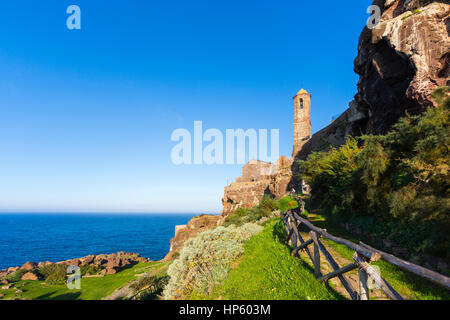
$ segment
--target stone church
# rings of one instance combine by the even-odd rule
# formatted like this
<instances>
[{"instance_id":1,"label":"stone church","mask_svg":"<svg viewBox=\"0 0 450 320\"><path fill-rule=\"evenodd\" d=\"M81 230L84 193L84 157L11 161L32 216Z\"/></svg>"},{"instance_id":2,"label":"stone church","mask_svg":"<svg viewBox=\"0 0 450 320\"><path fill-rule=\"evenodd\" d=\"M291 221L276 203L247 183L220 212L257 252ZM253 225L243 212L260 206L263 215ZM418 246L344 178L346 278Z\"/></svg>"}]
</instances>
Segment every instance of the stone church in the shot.
<instances>
[{"instance_id":1,"label":"stone church","mask_svg":"<svg viewBox=\"0 0 450 320\"><path fill-rule=\"evenodd\" d=\"M296 157L311 137L311 96L306 90L302 89L293 97L294 114L293 121L293 152L291 158L283 156L274 163L269 163L257 160L252 160L242 167L242 176L237 178L235 182L225 188L224 197L222 200L223 206L222 216L227 216L232 213L238 208L250 208L258 204L260 199L266 194L280 198L287 194L292 177L292 165Z\"/></svg>"}]
</instances>

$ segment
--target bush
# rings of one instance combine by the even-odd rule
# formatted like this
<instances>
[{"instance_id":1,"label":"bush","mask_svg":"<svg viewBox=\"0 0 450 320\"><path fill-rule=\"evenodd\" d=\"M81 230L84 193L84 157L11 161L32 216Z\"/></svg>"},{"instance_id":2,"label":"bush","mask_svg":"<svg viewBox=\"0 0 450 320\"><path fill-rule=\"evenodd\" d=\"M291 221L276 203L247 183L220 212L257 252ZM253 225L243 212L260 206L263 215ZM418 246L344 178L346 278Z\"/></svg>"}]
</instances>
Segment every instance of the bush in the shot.
<instances>
[{"instance_id":1,"label":"bush","mask_svg":"<svg viewBox=\"0 0 450 320\"><path fill-rule=\"evenodd\" d=\"M216 228L199 234L194 238L187 241L180 253L180 255L171 265L168 270L170 280L163 293L165 299L180 299L187 298L194 293L202 295L206 295L210 294L213 288L224 280L229 271L231 263L243 252L243 243L256 234L264 230L260 225L247 223L241 226L232 225L228 227L220 226Z\"/></svg>"},{"instance_id":2,"label":"bush","mask_svg":"<svg viewBox=\"0 0 450 320\"><path fill-rule=\"evenodd\" d=\"M231 225L235 225L239 226L246 223L250 223L255 222L261 219L273 216L273 212L279 209L280 205L278 201L268 196L264 196L261 200L259 204L251 209L239 208L232 214L225 219L223 226L226 227Z\"/></svg>"},{"instance_id":3,"label":"bush","mask_svg":"<svg viewBox=\"0 0 450 320\"><path fill-rule=\"evenodd\" d=\"M11 282L16 282L20 281L23 275L29 271L22 269L20 269L15 272L7 277L7 281L8 280Z\"/></svg>"},{"instance_id":4,"label":"bush","mask_svg":"<svg viewBox=\"0 0 450 320\"><path fill-rule=\"evenodd\" d=\"M52 284L64 284L66 280L67 266L62 264L49 264L44 266L43 266L38 269L39 274L44 278L47 283Z\"/></svg>"},{"instance_id":5,"label":"bush","mask_svg":"<svg viewBox=\"0 0 450 320\"><path fill-rule=\"evenodd\" d=\"M279 200L279 207L281 212L284 212L289 209L290 210L298 208L299 206L298 202L292 197L291 196L287 196Z\"/></svg>"},{"instance_id":6,"label":"bush","mask_svg":"<svg viewBox=\"0 0 450 320\"><path fill-rule=\"evenodd\" d=\"M137 293L136 300L153 300L157 298L157 296L161 294L164 288L169 282L169 278L167 275L161 277L155 276L151 276L143 277L139 279L135 282L130 285L130 287L133 291Z\"/></svg>"},{"instance_id":7,"label":"bush","mask_svg":"<svg viewBox=\"0 0 450 320\"><path fill-rule=\"evenodd\" d=\"M80 266L80 269L81 275L94 275L99 274L99 273L101 270L101 268L96 266L85 264L87 265L84 265Z\"/></svg>"},{"instance_id":8,"label":"bush","mask_svg":"<svg viewBox=\"0 0 450 320\"><path fill-rule=\"evenodd\" d=\"M66 280L66 273L64 272L58 271L56 272L51 274L45 279L46 283L53 285L61 285L65 284Z\"/></svg>"}]
</instances>

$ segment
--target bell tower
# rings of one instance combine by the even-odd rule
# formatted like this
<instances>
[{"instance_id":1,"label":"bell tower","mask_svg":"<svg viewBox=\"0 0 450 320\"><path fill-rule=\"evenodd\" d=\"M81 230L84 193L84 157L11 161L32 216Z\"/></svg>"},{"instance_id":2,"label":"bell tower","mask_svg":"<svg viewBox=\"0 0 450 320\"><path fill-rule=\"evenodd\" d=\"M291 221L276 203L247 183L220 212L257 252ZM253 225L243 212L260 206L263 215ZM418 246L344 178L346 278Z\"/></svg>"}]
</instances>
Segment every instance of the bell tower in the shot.
<instances>
[{"instance_id":1,"label":"bell tower","mask_svg":"<svg viewBox=\"0 0 450 320\"><path fill-rule=\"evenodd\" d=\"M294 101L294 116L293 133L294 137L293 142L293 157L296 157L298 153L302 148L304 144L308 142L311 136L311 121L310 117L311 109L311 96L305 89L301 89L293 99Z\"/></svg>"}]
</instances>

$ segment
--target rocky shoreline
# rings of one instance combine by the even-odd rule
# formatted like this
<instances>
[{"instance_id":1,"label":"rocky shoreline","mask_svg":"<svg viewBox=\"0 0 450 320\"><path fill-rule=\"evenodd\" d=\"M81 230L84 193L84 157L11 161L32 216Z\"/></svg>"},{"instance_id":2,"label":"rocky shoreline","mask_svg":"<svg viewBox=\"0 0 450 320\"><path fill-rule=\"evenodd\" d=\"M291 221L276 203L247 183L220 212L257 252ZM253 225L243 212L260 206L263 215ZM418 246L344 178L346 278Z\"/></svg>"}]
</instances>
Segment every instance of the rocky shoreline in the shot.
<instances>
[{"instance_id":1,"label":"rocky shoreline","mask_svg":"<svg viewBox=\"0 0 450 320\"><path fill-rule=\"evenodd\" d=\"M12 285L11 281L7 279L19 271L21 274L20 280L32 280L36 281L42 279L41 268L52 265L67 266L76 266L86 270L84 276L103 276L109 274L114 274L131 265L142 262L149 262L150 260L137 253L128 253L121 251L121 252L109 254L89 255L81 258L71 259L54 263L48 261L36 263L37 262L27 262L20 267L11 267L6 269L0 270L0 284L4 285L3 290L9 289L8 286Z\"/></svg>"}]
</instances>

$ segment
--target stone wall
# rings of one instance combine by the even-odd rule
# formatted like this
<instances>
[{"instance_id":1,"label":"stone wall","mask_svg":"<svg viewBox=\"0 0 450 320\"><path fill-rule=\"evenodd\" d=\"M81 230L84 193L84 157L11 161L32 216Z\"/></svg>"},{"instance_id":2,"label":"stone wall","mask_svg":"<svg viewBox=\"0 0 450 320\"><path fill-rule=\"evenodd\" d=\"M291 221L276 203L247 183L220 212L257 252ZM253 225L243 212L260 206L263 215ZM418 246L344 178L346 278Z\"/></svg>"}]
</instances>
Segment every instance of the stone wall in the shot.
<instances>
[{"instance_id":1,"label":"stone wall","mask_svg":"<svg viewBox=\"0 0 450 320\"><path fill-rule=\"evenodd\" d=\"M268 164L264 162L256 161L251 162L244 167L242 177L237 178L235 183L225 187L224 194L222 201L223 207L222 216L225 217L233 213L238 208L251 208L259 203L260 199L265 195L269 195L277 198L281 198L289 192L288 187L292 177L291 171L292 159L283 156L273 164Z\"/></svg>"},{"instance_id":2,"label":"stone wall","mask_svg":"<svg viewBox=\"0 0 450 320\"><path fill-rule=\"evenodd\" d=\"M175 231L175 235L170 241L170 251L162 261L167 261L171 260L176 257L177 253L179 253L183 246L186 240L195 237L199 233L221 224L223 218L219 216L209 215L201 215L191 219L187 225L182 225L176 226Z\"/></svg>"}]
</instances>

